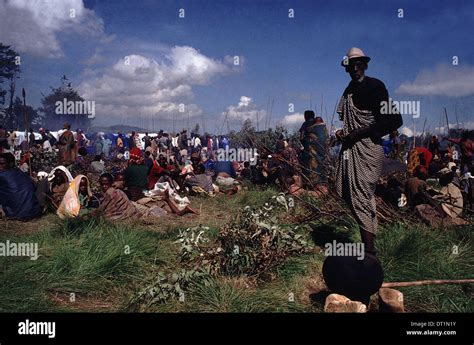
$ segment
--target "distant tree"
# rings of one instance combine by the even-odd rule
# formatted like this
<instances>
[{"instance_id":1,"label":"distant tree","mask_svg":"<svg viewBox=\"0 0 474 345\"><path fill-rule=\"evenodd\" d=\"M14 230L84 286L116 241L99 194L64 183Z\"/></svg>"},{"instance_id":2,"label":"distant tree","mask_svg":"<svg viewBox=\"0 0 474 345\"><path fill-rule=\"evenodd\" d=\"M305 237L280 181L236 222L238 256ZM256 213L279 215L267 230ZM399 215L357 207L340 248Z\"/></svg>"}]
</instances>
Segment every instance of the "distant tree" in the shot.
<instances>
[{"instance_id":1,"label":"distant tree","mask_svg":"<svg viewBox=\"0 0 474 345\"><path fill-rule=\"evenodd\" d=\"M232 147L249 147L249 148L254 146L254 142L256 138L256 132L251 120L247 118L242 125L241 129L237 132L232 130L227 135L230 141Z\"/></svg>"},{"instance_id":2,"label":"distant tree","mask_svg":"<svg viewBox=\"0 0 474 345\"><path fill-rule=\"evenodd\" d=\"M5 127L9 123L14 122L13 115L14 117L12 106L13 108L13 100L15 91L16 79L19 78L20 71L19 60L17 59L18 55L15 51L8 46L0 43L0 108L4 108L0 113L0 121L4 122ZM10 94L10 100L8 109L5 109L4 107L7 90L3 89L1 84L3 84L6 80L9 84L8 91Z\"/></svg>"},{"instance_id":3,"label":"distant tree","mask_svg":"<svg viewBox=\"0 0 474 345\"><path fill-rule=\"evenodd\" d=\"M10 122L7 122L6 127L11 129L22 130L32 128L36 130L41 127L41 118L37 110L30 106L26 105L26 111L28 123L25 123L25 108L21 99L17 96L14 101L12 107L13 115L10 119Z\"/></svg>"},{"instance_id":4,"label":"distant tree","mask_svg":"<svg viewBox=\"0 0 474 345\"><path fill-rule=\"evenodd\" d=\"M41 114L43 126L49 129L57 129L62 128L64 122L69 122L73 131L77 128L88 129L91 124L91 119L85 114L70 113L66 114L57 111L58 107L58 102L62 103L67 102L83 102L84 98L79 95L78 91L73 88L67 78L64 75L61 79L61 86L56 88L51 87L51 93L48 95L43 97L41 101L42 107L39 109Z\"/></svg>"}]
</instances>

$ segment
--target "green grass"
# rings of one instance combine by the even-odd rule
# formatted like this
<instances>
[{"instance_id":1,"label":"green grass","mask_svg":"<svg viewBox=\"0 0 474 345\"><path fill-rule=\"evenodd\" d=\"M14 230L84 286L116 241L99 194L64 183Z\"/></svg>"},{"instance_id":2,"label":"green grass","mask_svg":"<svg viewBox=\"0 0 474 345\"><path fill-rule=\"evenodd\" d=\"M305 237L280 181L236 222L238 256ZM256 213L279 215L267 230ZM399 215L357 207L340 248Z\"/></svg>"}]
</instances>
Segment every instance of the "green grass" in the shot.
<instances>
[{"instance_id":1,"label":"green grass","mask_svg":"<svg viewBox=\"0 0 474 345\"><path fill-rule=\"evenodd\" d=\"M424 226L412 227L408 229L402 225L396 224L382 230L377 239L377 247L380 259L384 268L385 281L410 281L434 279L474 279L474 234L471 226L457 227L445 230L428 228ZM411 311L438 312L473 312L474 308L472 288L472 283L470 286L454 285L424 286L399 288L405 295L406 308Z\"/></svg>"},{"instance_id":2,"label":"green grass","mask_svg":"<svg viewBox=\"0 0 474 345\"><path fill-rule=\"evenodd\" d=\"M0 296L0 312L19 311L48 311L56 308L48 297L48 293L59 292L69 295L71 293L81 296L105 297L118 286L140 281L147 267L163 264L168 259L174 259L174 255L159 246L160 240L156 241L154 233L141 230L134 226L121 224L113 224L99 220L91 222L65 222L55 229L21 237L2 236L1 241L38 243L40 257L36 261L23 257L0 257Z\"/></svg>"},{"instance_id":3,"label":"green grass","mask_svg":"<svg viewBox=\"0 0 474 345\"><path fill-rule=\"evenodd\" d=\"M234 218L239 209L247 205L261 206L279 192L275 190L250 190L231 196L219 196L202 200L202 208L207 212L203 217L170 219L155 225L143 225L107 222L102 220L57 222L48 229L25 235L10 235L0 231L0 241L25 242L38 242L40 257L35 261L20 257L0 257L0 312L102 311L86 301L107 300L106 311L127 311L130 300L160 272L170 274L188 266L179 261L180 246L175 243L179 230L200 224L211 227L207 234L211 241L216 241L220 226ZM310 236L317 247L313 253L291 257L264 275L258 282L246 277L216 277L193 284L185 291L185 302L173 298L149 307L146 312L322 312L322 302L312 302L308 296L322 284L321 270L325 255L317 246L334 239L341 241L360 241L358 231L333 221L326 225L312 224ZM376 241L377 251L385 271L385 281L409 281L429 279L451 279L474 278L473 226L460 227L447 230L436 230L421 225L408 228L400 224L382 227ZM406 310L416 312L474 312L472 285L451 285L408 287L399 289L404 293ZM53 299L52 295L68 296L75 292L78 303L59 303ZM288 300L291 293L295 301ZM292 218L283 220L286 225ZM215 214L226 214L225 218ZM126 254L127 245L131 253ZM457 247L457 255L452 249Z\"/></svg>"}]
</instances>

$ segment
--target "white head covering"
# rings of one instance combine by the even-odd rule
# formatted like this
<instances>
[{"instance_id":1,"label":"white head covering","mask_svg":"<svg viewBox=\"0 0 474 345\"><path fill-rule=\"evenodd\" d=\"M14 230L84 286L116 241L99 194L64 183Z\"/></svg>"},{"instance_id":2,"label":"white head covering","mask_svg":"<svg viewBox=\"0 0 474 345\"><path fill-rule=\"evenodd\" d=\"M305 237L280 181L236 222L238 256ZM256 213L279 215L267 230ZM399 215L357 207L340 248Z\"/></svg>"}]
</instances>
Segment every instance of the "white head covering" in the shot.
<instances>
[{"instance_id":1,"label":"white head covering","mask_svg":"<svg viewBox=\"0 0 474 345\"><path fill-rule=\"evenodd\" d=\"M60 170L64 172L66 175L68 179L68 182L70 182L74 179L73 178L71 174L67 168L61 165L56 167L50 172L50 173L48 177L48 181L51 182L54 178L54 174L56 170Z\"/></svg>"}]
</instances>

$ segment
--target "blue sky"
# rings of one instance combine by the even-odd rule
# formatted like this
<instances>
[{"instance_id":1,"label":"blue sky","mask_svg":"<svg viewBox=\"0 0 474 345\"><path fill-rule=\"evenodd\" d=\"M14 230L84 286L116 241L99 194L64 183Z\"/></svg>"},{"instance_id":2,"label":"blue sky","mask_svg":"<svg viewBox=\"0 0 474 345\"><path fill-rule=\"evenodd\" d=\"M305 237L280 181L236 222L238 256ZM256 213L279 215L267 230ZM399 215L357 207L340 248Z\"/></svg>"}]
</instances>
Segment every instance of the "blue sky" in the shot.
<instances>
[{"instance_id":1,"label":"blue sky","mask_svg":"<svg viewBox=\"0 0 474 345\"><path fill-rule=\"evenodd\" d=\"M348 77L339 63L350 47L358 46L372 59L366 74L383 80L394 99L421 101L421 117L416 120L418 129L427 117L427 126L432 130L439 126L441 110L446 106L452 124L456 122L454 115L455 110L462 125L474 128L474 48L472 37L474 26L474 1L263 1L217 1L203 0L181 1L98 1L65 0L53 7L16 0L3 5L2 12L14 23L16 17L24 23L26 12L32 19L25 29L17 26L16 35L0 29L0 41L19 51L22 57L22 73L17 88L27 88L30 104L40 105L41 93L47 94L50 86L58 86L60 77L65 74L88 99L97 101L95 124L141 124L169 130L198 122L209 131L219 131L226 116L230 128L238 128L244 119L249 118L262 129L269 115L268 102L274 100L270 125L283 124L292 130L300 125L301 115L311 104L319 114L323 97L323 117L331 118L335 103L348 83ZM130 73L119 65L125 56L133 56ZM66 17L70 8L76 9L78 14L72 23ZM404 116L406 126L412 127L412 117ZM181 113L176 110L179 104L185 104L186 111ZM232 65L234 56L239 56L241 65ZM185 18L178 18L179 9L185 9ZM294 114L287 111L290 103L294 104ZM294 9L294 18L288 18L289 9ZM453 56L458 56L458 65L452 65ZM399 9L403 9L403 18L398 17Z\"/></svg>"}]
</instances>

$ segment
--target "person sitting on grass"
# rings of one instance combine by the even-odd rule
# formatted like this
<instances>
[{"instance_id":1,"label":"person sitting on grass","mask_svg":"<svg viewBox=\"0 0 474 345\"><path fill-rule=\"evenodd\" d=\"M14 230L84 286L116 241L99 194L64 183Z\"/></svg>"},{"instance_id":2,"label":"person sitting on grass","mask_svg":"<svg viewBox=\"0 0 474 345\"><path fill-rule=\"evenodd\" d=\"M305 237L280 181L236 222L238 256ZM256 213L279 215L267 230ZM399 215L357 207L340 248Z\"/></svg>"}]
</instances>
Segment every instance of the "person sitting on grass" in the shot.
<instances>
[{"instance_id":1,"label":"person sitting on grass","mask_svg":"<svg viewBox=\"0 0 474 345\"><path fill-rule=\"evenodd\" d=\"M103 162L102 163L102 159L101 155L95 155L94 160L91 162L90 167L91 167L93 172L100 173L102 174L104 172L105 168L105 166Z\"/></svg>"},{"instance_id":2,"label":"person sitting on grass","mask_svg":"<svg viewBox=\"0 0 474 345\"><path fill-rule=\"evenodd\" d=\"M71 217L82 216L90 212L90 208L98 206L94 203L89 181L87 177L83 175L77 175L74 179L69 185L69 187L57 211L58 216L63 219L67 217Z\"/></svg>"},{"instance_id":3,"label":"person sitting on grass","mask_svg":"<svg viewBox=\"0 0 474 345\"><path fill-rule=\"evenodd\" d=\"M122 190L112 187L114 180L113 176L108 173L104 173L99 178L99 183L103 194L100 200L100 204L97 210L90 213L90 215L100 214L105 218L109 220L124 220L132 217L136 217L139 213L127 196Z\"/></svg>"},{"instance_id":4,"label":"person sitting on grass","mask_svg":"<svg viewBox=\"0 0 474 345\"><path fill-rule=\"evenodd\" d=\"M125 180L125 184L127 188L127 192L130 200L136 201L144 197L143 192L148 186L148 169L144 162L143 153L139 148L135 147L130 150L130 158L128 163L128 167L124 171Z\"/></svg>"},{"instance_id":5,"label":"person sitting on grass","mask_svg":"<svg viewBox=\"0 0 474 345\"><path fill-rule=\"evenodd\" d=\"M123 191L112 186L114 178L111 174L105 173L100 176L99 181L103 194L99 207L96 212L91 212L91 214L100 214L105 218L109 220L123 220L132 218L143 218L144 214L139 211L133 202L131 202ZM164 202L162 206L167 205L173 214L182 215L186 213L192 213L197 214L197 212L187 206L183 209L179 209L175 203L169 198L169 194L165 193L163 197Z\"/></svg>"},{"instance_id":6,"label":"person sitting on grass","mask_svg":"<svg viewBox=\"0 0 474 345\"><path fill-rule=\"evenodd\" d=\"M0 203L7 218L12 219L16 219L25 221L40 216L41 212L41 208L35 194L35 186L33 181L28 174L24 173L15 167L15 157L10 153L2 153L0 156Z\"/></svg>"}]
</instances>

